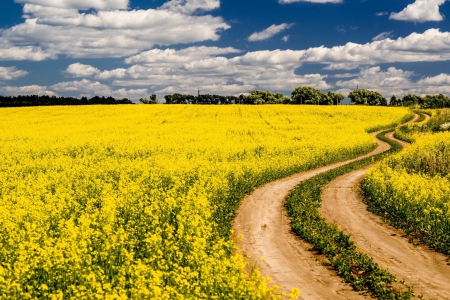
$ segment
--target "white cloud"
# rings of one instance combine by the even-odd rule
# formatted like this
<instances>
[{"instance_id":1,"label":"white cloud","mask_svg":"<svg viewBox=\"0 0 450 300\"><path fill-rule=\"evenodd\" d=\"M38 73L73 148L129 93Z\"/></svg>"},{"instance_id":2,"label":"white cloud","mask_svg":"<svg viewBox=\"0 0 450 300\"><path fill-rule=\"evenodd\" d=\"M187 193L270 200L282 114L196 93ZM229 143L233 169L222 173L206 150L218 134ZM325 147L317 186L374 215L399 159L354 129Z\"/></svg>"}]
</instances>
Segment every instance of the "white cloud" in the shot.
<instances>
[{"instance_id":1,"label":"white cloud","mask_svg":"<svg viewBox=\"0 0 450 300\"><path fill-rule=\"evenodd\" d=\"M78 14L78 10L71 8L60 8L56 7L44 6L32 4L25 4L23 8L24 18L31 18L35 17L42 18L51 18L55 16L62 17L76 17Z\"/></svg>"},{"instance_id":2,"label":"white cloud","mask_svg":"<svg viewBox=\"0 0 450 300\"><path fill-rule=\"evenodd\" d=\"M414 3L410 4L404 9L398 13L391 13L389 18L391 19L405 21L421 22L432 21L442 21L443 17L440 13L439 6L443 4L447 0L416 0Z\"/></svg>"},{"instance_id":3,"label":"white cloud","mask_svg":"<svg viewBox=\"0 0 450 300\"><path fill-rule=\"evenodd\" d=\"M202 16L192 16L166 10L123 10L101 11L89 13L79 13L77 9L84 7L83 0L77 5L78 1L52 1L36 0L34 1L25 1L24 12L27 18L24 23L0 31L0 60L43 60L61 55L77 58L123 57L132 55L151 48L155 45L166 45L197 42L208 40L218 41L220 31L231 27L221 18L208 15ZM91 6L111 8L118 6L122 7L125 2L115 1L93 1Z\"/></svg>"},{"instance_id":4,"label":"white cloud","mask_svg":"<svg viewBox=\"0 0 450 300\"><path fill-rule=\"evenodd\" d=\"M53 91L49 90L48 90L46 86L32 85L28 86L10 86L0 87L0 92L5 95L10 95L14 96L23 95L50 95L48 96L56 95Z\"/></svg>"},{"instance_id":5,"label":"white cloud","mask_svg":"<svg viewBox=\"0 0 450 300\"><path fill-rule=\"evenodd\" d=\"M333 77L338 78L347 78L356 77L360 75L357 73L343 73L341 74L337 74L333 75Z\"/></svg>"},{"instance_id":6,"label":"white cloud","mask_svg":"<svg viewBox=\"0 0 450 300\"><path fill-rule=\"evenodd\" d=\"M128 58L124 61L128 64L143 63L185 63L197 60L204 59L221 55L236 53L242 52L240 50L230 47L225 48L213 47L200 46L198 47L191 47L179 50L169 49L162 50L156 49L149 50Z\"/></svg>"},{"instance_id":7,"label":"white cloud","mask_svg":"<svg viewBox=\"0 0 450 300\"><path fill-rule=\"evenodd\" d=\"M60 93L68 93L72 95L77 95L77 97L85 96L90 97L97 96L111 96L115 98L128 98L132 100L136 100L142 97L148 96L148 89L128 89L123 88L115 90L111 89L108 85L101 83L97 81L93 81L84 79L78 81L74 81L62 82L49 87L49 89Z\"/></svg>"},{"instance_id":8,"label":"white cloud","mask_svg":"<svg viewBox=\"0 0 450 300\"><path fill-rule=\"evenodd\" d=\"M356 69L361 65L358 63L333 63L323 68L323 70L331 71L338 70L351 70Z\"/></svg>"},{"instance_id":9,"label":"white cloud","mask_svg":"<svg viewBox=\"0 0 450 300\"><path fill-rule=\"evenodd\" d=\"M377 16L383 16L388 15L388 12L386 11L382 11L384 12L378 12L374 14Z\"/></svg>"},{"instance_id":10,"label":"white cloud","mask_svg":"<svg viewBox=\"0 0 450 300\"><path fill-rule=\"evenodd\" d=\"M441 73L440 75L423 78L414 83L412 87L408 91L408 93L417 94L422 96L427 95L444 94L450 97L450 74Z\"/></svg>"},{"instance_id":11,"label":"white cloud","mask_svg":"<svg viewBox=\"0 0 450 300\"><path fill-rule=\"evenodd\" d=\"M0 80L12 80L17 79L24 76L28 75L28 72L23 70L17 70L17 68L15 67L1 67L0 65Z\"/></svg>"},{"instance_id":12,"label":"white cloud","mask_svg":"<svg viewBox=\"0 0 450 300\"><path fill-rule=\"evenodd\" d=\"M89 65L85 65L80 63L76 63L69 65L65 71L63 73L71 77L90 77L100 73L100 70L96 68Z\"/></svg>"},{"instance_id":13,"label":"white cloud","mask_svg":"<svg viewBox=\"0 0 450 300\"><path fill-rule=\"evenodd\" d=\"M266 29L260 32L256 32L252 34L248 37L248 41L263 41L269 39L279 33L293 26L295 24L282 23L284 24L276 25L272 25Z\"/></svg>"},{"instance_id":14,"label":"white cloud","mask_svg":"<svg viewBox=\"0 0 450 300\"><path fill-rule=\"evenodd\" d=\"M422 79L418 81L418 84L423 85L437 86L450 85L450 75L442 73L438 75L433 77L427 77Z\"/></svg>"},{"instance_id":15,"label":"white cloud","mask_svg":"<svg viewBox=\"0 0 450 300\"><path fill-rule=\"evenodd\" d=\"M290 37L289 35L285 35L287 36L283 36L282 40L285 42L288 42Z\"/></svg>"},{"instance_id":16,"label":"white cloud","mask_svg":"<svg viewBox=\"0 0 450 300\"><path fill-rule=\"evenodd\" d=\"M34 46L14 46L10 44L6 43L1 43L1 36L0 39L0 61L17 60L41 61L48 59L54 59L57 57L55 53L52 49L44 50L40 47Z\"/></svg>"},{"instance_id":17,"label":"white cloud","mask_svg":"<svg viewBox=\"0 0 450 300\"><path fill-rule=\"evenodd\" d=\"M379 66L377 66L365 69L362 69L356 78L345 80L336 81L336 86L342 88L337 91L346 94L348 93L357 87L370 90L374 90L380 92L383 96L388 98L393 95L400 96L409 93L410 89L414 87L414 84L410 77L415 74L409 71L405 71L391 67L384 71L383 72Z\"/></svg>"},{"instance_id":18,"label":"white cloud","mask_svg":"<svg viewBox=\"0 0 450 300\"><path fill-rule=\"evenodd\" d=\"M277 1L281 4L288 4L298 2L303 2L320 3L343 3L343 0L279 0Z\"/></svg>"},{"instance_id":19,"label":"white cloud","mask_svg":"<svg viewBox=\"0 0 450 300\"><path fill-rule=\"evenodd\" d=\"M201 12L214 10L220 8L220 0L170 0L159 8L162 9L190 15L197 12Z\"/></svg>"},{"instance_id":20,"label":"white cloud","mask_svg":"<svg viewBox=\"0 0 450 300\"><path fill-rule=\"evenodd\" d=\"M127 9L129 0L15 0L16 3L31 4L48 7L68 9L85 10L91 9L91 8L99 10L106 10Z\"/></svg>"},{"instance_id":21,"label":"white cloud","mask_svg":"<svg viewBox=\"0 0 450 300\"><path fill-rule=\"evenodd\" d=\"M423 96L428 94L433 95L442 93L450 97L450 75L444 73L434 76L424 78L414 81L413 78L414 72L406 71L392 67L388 68L384 71L378 66L360 70L359 74L353 74L357 77L347 80L341 80L336 82L336 86L342 89L337 90L345 95L357 87L371 90L375 90L381 93L384 97L389 98L394 94L398 97L402 97L407 94L415 94ZM352 74L339 74L335 77L345 78L348 77Z\"/></svg>"},{"instance_id":22,"label":"white cloud","mask_svg":"<svg viewBox=\"0 0 450 300\"><path fill-rule=\"evenodd\" d=\"M393 31L388 31L390 32L383 32L379 34L373 38L372 37L372 41L378 41L386 39L391 37Z\"/></svg>"},{"instance_id":23,"label":"white cloud","mask_svg":"<svg viewBox=\"0 0 450 300\"><path fill-rule=\"evenodd\" d=\"M326 75L312 74L299 75L294 72L301 64L299 60L304 51L285 50L263 51L250 52L229 58L222 55L240 52L233 48L201 47L190 47L182 50L168 49L163 50L155 49L127 58L125 62L131 65L128 69L122 69L106 70L96 75L95 79L104 80L110 80L115 86L138 87L145 86L158 93L170 93L179 92L195 94L198 86L205 93L224 94L222 95L245 93L254 88L289 92L299 85L309 85L319 88L326 89L331 87L326 81Z\"/></svg>"},{"instance_id":24,"label":"white cloud","mask_svg":"<svg viewBox=\"0 0 450 300\"><path fill-rule=\"evenodd\" d=\"M340 66L347 69L350 65L356 67L359 65L372 65L381 63L398 62L414 62L437 61L443 61L450 60L450 32L442 32L437 29L430 29L422 33L413 33L406 37L393 40L388 38L380 41L374 41L366 44L348 43L343 46L336 46L331 48L321 47L307 49L300 60L302 62L326 64L330 65L327 70L336 69Z\"/></svg>"}]
</instances>

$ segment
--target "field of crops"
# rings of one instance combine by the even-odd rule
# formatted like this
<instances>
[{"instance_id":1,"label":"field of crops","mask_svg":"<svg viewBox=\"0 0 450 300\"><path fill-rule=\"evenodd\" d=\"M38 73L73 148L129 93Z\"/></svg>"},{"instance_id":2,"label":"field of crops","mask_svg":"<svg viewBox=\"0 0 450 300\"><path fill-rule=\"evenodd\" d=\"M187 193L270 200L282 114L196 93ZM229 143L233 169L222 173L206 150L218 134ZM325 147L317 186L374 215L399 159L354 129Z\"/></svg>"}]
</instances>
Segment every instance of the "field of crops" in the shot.
<instances>
[{"instance_id":1,"label":"field of crops","mask_svg":"<svg viewBox=\"0 0 450 300\"><path fill-rule=\"evenodd\" d=\"M385 217L389 222L398 227L405 229L411 239L418 239L445 254L450 254L450 132L425 136L421 136L412 146L398 154L387 159L377 167L369 171L363 184L363 188L370 208Z\"/></svg>"},{"instance_id":2,"label":"field of crops","mask_svg":"<svg viewBox=\"0 0 450 300\"><path fill-rule=\"evenodd\" d=\"M263 106L152 106L41 107L1 110L0 126L0 294L5 298L30 299L47 297L51 299L104 299L261 298L274 292L257 273L245 275L243 257L234 254L235 249L230 237L231 223L240 200L256 186L294 173L358 155L374 148L375 143L364 130L400 121L409 112L402 108Z\"/></svg>"}]
</instances>

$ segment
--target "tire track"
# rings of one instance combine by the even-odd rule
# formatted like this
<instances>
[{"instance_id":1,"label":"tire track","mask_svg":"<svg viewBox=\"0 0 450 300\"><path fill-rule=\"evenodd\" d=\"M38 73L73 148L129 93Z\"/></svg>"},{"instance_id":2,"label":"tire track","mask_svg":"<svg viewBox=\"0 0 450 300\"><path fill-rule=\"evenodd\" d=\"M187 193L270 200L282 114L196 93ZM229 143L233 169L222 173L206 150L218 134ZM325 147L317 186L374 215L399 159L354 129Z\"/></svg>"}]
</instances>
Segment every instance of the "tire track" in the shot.
<instances>
[{"instance_id":1,"label":"tire track","mask_svg":"<svg viewBox=\"0 0 450 300\"><path fill-rule=\"evenodd\" d=\"M356 245L359 251L365 253L371 257L382 267L388 269L390 273L396 276L398 281L403 281L409 285L413 285L417 297L422 296L426 299L450 299L450 267L447 263L448 257L424 246L414 246L404 237L404 232L386 224L381 217L367 211L367 207L362 201L362 197L359 189L360 183L369 167L367 167L342 176L331 182L322 193L322 200L321 215L330 223L334 223L340 226L345 233L351 235L351 239ZM395 139L392 134L388 134L388 138ZM405 147L408 143L401 142Z\"/></svg>"},{"instance_id":2,"label":"tire track","mask_svg":"<svg viewBox=\"0 0 450 300\"><path fill-rule=\"evenodd\" d=\"M310 251L311 245L305 242L291 231L290 222L283 204L290 191L302 181L306 180L316 175L360 159L372 156L388 150L390 145L376 139L377 133L371 134L377 141L378 147L370 153L350 160L336 163L320 168L302 173L270 183L256 190L245 198L240 206L233 224L235 235L234 239L239 251L243 253L252 266L260 270L262 275L271 277L273 283L279 286L281 291L289 292L293 288L299 288L301 292L300 299L367 299L353 290L350 286L342 282L342 280L331 267L327 267L321 264L321 257ZM411 122L419 119L418 114ZM243 239L238 237L243 234Z\"/></svg>"}]
</instances>

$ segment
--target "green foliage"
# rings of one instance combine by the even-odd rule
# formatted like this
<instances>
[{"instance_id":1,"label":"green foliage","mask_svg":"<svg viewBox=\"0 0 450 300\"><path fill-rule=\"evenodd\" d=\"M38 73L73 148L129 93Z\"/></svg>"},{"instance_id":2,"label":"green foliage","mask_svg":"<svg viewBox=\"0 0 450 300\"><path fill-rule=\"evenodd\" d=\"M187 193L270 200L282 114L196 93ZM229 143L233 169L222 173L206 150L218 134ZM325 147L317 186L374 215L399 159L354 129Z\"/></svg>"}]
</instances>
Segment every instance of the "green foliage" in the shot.
<instances>
[{"instance_id":1,"label":"green foliage","mask_svg":"<svg viewBox=\"0 0 450 300\"><path fill-rule=\"evenodd\" d=\"M327 96L328 94L329 100L330 98L334 105L338 105L345 97L342 94L333 92L334 91L328 91Z\"/></svg>"},{"instance_id":2,"label":"green foliage","mask_svg":"<svg viewBox=\"0 0 450 300\"><path fill-rule=\"evenodd\" d=\"M41 106L69 106L92 105L105 105L128 104L135 104L130 100L124 97L121 101L110 96L108 97L102 96L104 97L95 96L89 99L84 96L80 99L73 97L60 97L44 95L43 96L33 95L20 95L18 96L0 96L0 107L18 107Z\"/></svg>"},{"instance_id":3,"label":"green foliage","mask_svg":"<svg viewBox=\"0 0 450 300\"><path fill-rule=\"evenodd\" d=\"M383 136L384 132L377 137L389 143L392 147L389 151L351 163L318 175L303 182L292 191L288 197L285 204L289 214L292 218L292 229L302 238L313 245L315 250L322 254L326 255L332 266L344 280L352 285L355 290L360 291L366 290L371 292L373 296L379 299L409 299L414 295L410 287L405 291L399 291L392 286L396 278L386 270L381 268L368 256L357 251L355 244L351 241L350 237L346 235L334 225L329 225L320 214L319 210L321 199L321 192L326 185L337 177L370 164L381 159L394 152L398 152L402 148L397 142L388 140Z\"/></svg>"},{"instance_id":4,"label":"green foliage","mask_svg":"<svg viewBox=\"0 0 450 300\"><path fill-rule=\"evenodd\" d=\"M450 127L448 127L450 122L450 109L428 110L424 110L416 110L414 111L422 116L414 124L406 125L396 128L395 133L395 137L397 138L411 143L416 141L417 136L430 133L449 131ZM425 114L432 117L424 124Z\"/></svg>"},{"instance_id":5,"label":"green foliage","mask_svg":"<svg viewBox=\"0 0 450 300\"><path fill-rule=\"evenodd\" d=\"M365 89L360 89L358 88L351 92L348 96L351 100L351 102L356 104L359 105L382 106L387 106L387 101L379 92L367 90Z\"/></svg>"},{"instance_id":6,"label":"green foliage","mask_svg":"<svg viewBox=\"0 0 450 300\"><path fill-rule=\"evenodd\" d=\"M145 98L140 98L139 101L143 104L157 104L158 102L157 103L157 98L156 94L153 94L150 96L150 100L149 100Z\"/></svg>"},{"instance_id":7,"label":"green foliage","mask_svg":"<svg viewBox=\"0 0 450 300\"><path fill-rule=\"evenodd\" d=\"M243 97L243 103L246 104L289 104L291 100L287 97L285 97L283 93L279 92L275 94L269 91L253 90L251 90L249 95Z\"/></svg>"},{"instance_id":8,"label":"green foliage","mask_svg":"<svg viewBox=\"0 0 450 300\"><path fill-rule=\"evenodd\" d=\"M341 94L337 94L333 92L329 92L329 94L322 92L322 91L309 86L304 87L298 87L292 92L291 97L292 103L297 104L325 105L332 105L334 100L340 102L344 98ZM332 96L333 98L329 97Z\"/></svg>"},{"instance_id":9,"label":"green foliage","mask_svg":"<svg viewBox=\"0 0 450 300\"><path fill-rule=\"evenodd\" d=\"M438 94L440 95L426 95L423 99L421 103L421 108L425 109L440 108L450 107L450 99L446 96L442 94Z\"/></svg>"}]
</instances>

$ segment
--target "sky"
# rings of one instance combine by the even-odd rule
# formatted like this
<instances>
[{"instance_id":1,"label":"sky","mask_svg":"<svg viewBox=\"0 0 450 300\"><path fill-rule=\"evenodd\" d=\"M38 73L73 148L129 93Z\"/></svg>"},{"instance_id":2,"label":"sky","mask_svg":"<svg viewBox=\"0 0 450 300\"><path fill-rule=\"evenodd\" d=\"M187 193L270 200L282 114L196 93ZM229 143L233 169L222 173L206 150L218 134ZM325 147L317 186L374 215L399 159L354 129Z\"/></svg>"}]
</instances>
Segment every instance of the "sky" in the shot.
<instances>
[{"instance_id":1,"label":"sky","mask_svg":"<svg viewBox=\"0 0 450 300\"><path fill-rule=\"evenodd\" d=\"M107 96L137 100L142 97L147 98L155 92L161 100L165 94L180 93L197 94L198 87L203 94L237 95L257 89L289 94L298 86L310 86L325 91L332 90L346 95L356 87L379 91L387 98L411 93L421 95L442 93L450 97L450 24L445 16L450 16L450 2L444 0L10 0L0 0L0 95L48 95L82 97Z\"/></svg>"}]
</instances>

